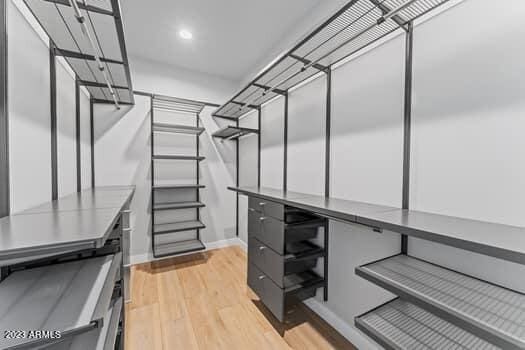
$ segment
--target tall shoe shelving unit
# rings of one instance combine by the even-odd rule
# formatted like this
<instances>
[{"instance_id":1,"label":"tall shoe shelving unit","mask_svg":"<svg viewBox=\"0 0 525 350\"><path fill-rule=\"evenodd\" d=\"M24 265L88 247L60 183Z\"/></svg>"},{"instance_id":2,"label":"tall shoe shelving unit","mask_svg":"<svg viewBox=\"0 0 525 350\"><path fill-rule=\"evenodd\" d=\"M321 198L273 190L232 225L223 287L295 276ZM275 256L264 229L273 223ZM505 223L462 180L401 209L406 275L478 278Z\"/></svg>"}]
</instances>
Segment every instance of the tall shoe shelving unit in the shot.
<instances>
[{"instance_id":1,"label":"tall shoe shelving unit","mask_svg":"<svg viewBox=\"0 0 525 350\"><path fill-rule=\"evenodd\" d=\"M199 162L205 159L199 153L199 137L205 130L199 123L200 114L205 106L205 104L189 100L154 95L151 99L151 214L152 250L155 258L161 258L206 249L200 238L200 230L206 227L201 220L200 209L206 205L201 202L200 189L205 188L200 182L200 175ZM190 155L184 154L161 153L156 137L162 134L173 140L177 138L194 138L194 153ZM163 161L165 165L172 166L168 163L173 163L175 170L182 168L176 163L185 162L195 162L194 177L192 181L177 179L159 179L157 168ZM161 113L163 118L159 120Z\"/></svg>"}]
</instances>

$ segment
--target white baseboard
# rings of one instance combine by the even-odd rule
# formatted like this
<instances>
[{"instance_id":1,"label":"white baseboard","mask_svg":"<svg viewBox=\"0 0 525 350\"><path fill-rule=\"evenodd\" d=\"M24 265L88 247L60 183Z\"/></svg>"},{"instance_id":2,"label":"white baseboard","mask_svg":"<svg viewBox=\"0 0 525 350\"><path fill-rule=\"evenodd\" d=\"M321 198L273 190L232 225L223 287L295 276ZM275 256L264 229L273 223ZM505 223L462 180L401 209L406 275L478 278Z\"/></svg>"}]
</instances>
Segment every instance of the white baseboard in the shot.
<instances>
[{"instance_id":1,"label":"white baseboard","mask_svg":"<svg viewBox=\"0 0 525 350\"><path fill-rule=\"evenodd\" d=\"M303 301L307 306L333 327L342 335L347 339L357 348L361 350L380 350L382 348L366 336L338 316L320 301L314 298Z\"/></svg>"},{"instance_id":2,"label":"white baseboard","mask_svg":"<svg viewBox=\"0 0 525 350\"><path fill-rule=\"evenodd\" d=\"M239 246L245 250L247 249L247 244L237 237L228 239L211 242L203 242L206 247L205 251L214 249L223 248L230 246ZM159 259L155 259L150 253L146 253L142 254L138 254L130 256L130 261L131 265L134 265L171 258L172 257L167 257ZM176 255L179 256L187 255L191 254L195 254L195 252L190 252L184 254Z\"/></svg>"}]
</instances>

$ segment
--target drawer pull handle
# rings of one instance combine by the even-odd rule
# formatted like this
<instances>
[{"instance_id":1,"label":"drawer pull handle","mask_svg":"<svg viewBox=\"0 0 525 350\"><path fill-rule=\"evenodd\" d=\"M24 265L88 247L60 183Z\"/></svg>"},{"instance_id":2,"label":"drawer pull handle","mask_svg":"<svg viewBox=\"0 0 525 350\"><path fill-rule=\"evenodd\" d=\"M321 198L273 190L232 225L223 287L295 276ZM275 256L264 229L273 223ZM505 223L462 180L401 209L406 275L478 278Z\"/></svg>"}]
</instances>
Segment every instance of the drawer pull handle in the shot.
<instances>
[{"instance_id":1,"label":"drawer pull handle","mask_svg":"<svg viewBox=\"0 0 525 350\"><path fill-rule=\"evenodd\" d=\"M265 206L266 203L264 202L260 202L259 205L261 206Z\"/></svg>"},{"instance_id":2,"label":"drawer pull handle","mask_svg":"<svg viewBox=\"0 0 525 350\"><path fill-rule=\"evenodd\" d=\"M255 210L256 209L250 208L247 210L254 212Z\"/></svg>"},{"instance_id":3,"label":"drawer pull handle","mask_svg":"<svg viewBox=\"0 0 525 350\"><path fill-rule=\"evenodd\" d=\"M266 220L266 217L260 217L260 219L258 220L262 221Z\"/></svg>"},{"instance_id":4,"label":"drawer pull handle","mask_svg":"<svg viewBox=\"0 0 525 350\"><path fill-rule=\"evenodd\" d=\"M266 276L262 275L258 277L259 280L263 280L265 277Z\"/></svg>"},{"instance_id":5,"label":"drawer pull handle","mask_svg":"<svg viewBox=\"0 0 525 350\"><path fill-rule=\"evenodd\" d=\"M259 249L261 251L265 250L267 248L263 246L260 246Z\"/></svg>"}]
</instances>

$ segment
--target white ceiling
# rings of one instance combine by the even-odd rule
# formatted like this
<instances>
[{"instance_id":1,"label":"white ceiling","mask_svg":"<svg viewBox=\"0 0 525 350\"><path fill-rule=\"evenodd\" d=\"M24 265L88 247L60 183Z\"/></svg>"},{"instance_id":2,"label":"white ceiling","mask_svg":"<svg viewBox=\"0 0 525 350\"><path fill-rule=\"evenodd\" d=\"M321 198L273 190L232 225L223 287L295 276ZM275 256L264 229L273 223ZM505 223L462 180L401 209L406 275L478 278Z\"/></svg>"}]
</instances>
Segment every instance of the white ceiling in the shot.
<instances>
[{"instance_id":1,"label":"white ceiling","mask_svg":"<svg viewBox=\"0 0 525 350\"><path fill-rule=\"evenodd\" d=\"M242 81L273 59L279 52L333 11L345 1L339 0L121 0L128 56L155 61L222 77L234 81ZM182 27L192 31L194 38L190 41L185 41L177 34Z\"/></svg>"}]
</instances>

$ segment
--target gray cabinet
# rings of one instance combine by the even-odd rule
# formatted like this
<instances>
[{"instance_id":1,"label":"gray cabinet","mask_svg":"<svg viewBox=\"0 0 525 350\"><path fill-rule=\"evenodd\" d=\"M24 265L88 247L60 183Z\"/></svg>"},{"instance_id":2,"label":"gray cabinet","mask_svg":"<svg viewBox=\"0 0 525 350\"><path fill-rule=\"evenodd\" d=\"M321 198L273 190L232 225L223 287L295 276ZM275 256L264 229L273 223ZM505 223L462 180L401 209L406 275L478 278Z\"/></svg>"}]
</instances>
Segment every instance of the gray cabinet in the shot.
<instances>
[{"instance_id":1,"label":"gray cabinet","mask_svg":"<svg viewBox=\"0 0 525 350\"><path fill-rule=\"evenodd\" d=\"M325 257L325 249L309 241L317 236L321 228L325 227L327 220L306 212L278 203L260 199L255 197L249 197L248 237L248 284L259 297L263 303L279 321L283 321L290 306L299 301L315 296L316 290L321 287L325 287L325 279L313 272L320 258Z\"/></svg>"}]
</instances>

